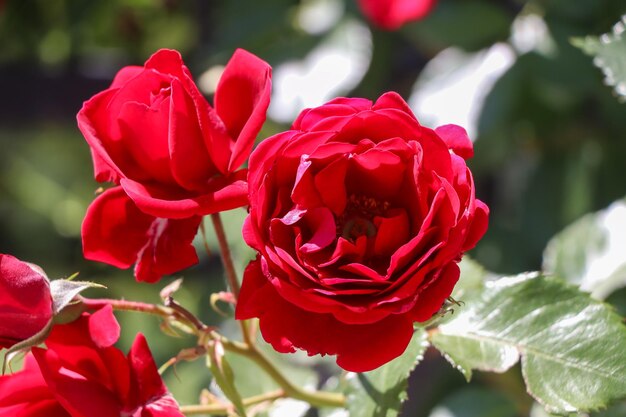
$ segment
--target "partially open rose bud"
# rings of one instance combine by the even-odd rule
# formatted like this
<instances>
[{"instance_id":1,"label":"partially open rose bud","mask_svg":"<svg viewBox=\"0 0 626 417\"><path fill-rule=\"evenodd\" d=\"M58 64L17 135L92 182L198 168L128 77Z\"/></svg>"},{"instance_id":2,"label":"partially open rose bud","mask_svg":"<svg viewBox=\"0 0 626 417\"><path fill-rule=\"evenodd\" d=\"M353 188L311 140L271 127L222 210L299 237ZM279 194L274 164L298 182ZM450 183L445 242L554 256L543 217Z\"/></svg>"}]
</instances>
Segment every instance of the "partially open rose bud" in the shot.
<instances>
[{"instance_id":1,"label":"partially open rose bud","mask_svg":"<svg viewBox=\"0 0 626 417\"><path fill-rule=\"evenodd\" d=\"M53 304L49 283L43 272L35 266L22 261L10 255L0 253L0 348L9 348L15 344L33 336L42 330L52 319L53 311Z\"/></svg>"}]
</instances>

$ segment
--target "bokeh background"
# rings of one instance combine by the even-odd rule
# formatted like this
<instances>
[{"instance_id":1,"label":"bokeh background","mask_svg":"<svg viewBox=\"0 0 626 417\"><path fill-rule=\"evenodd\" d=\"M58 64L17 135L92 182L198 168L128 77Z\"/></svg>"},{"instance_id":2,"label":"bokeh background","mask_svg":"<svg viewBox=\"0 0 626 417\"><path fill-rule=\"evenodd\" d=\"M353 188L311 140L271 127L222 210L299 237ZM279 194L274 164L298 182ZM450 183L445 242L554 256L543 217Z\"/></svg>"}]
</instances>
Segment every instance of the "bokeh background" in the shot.
<instances>
[{"instance_id":1,"label":"bokeh background","mask_svg":"<svg viewBox=\"0 0 626 417\"><path fill-rule=\"evenodd\" d=\"M464 126L475 141L476 156L470 163L477 185L477 194L492 210L489 232L470 256L497 275L541 269L544 249L552 236L586 214L603 209L626 195L626 107L603 82L603 76L589 57L571 44L571 38L608 32L626 11L625 0L440 0L432 14L395 32L384 32L367 24L352 0L0 0L0 251L41 265L53 279L80 271L81 278L105 283L110 289L89 292L92 297L122 297L157 302L160 285L136 284L130 272L83 260L79 233L82 218L99 185L93 179L89 150L76 127L75 116L83 101L107 87L117 70L124 65L141 64L158 48L179 49L203 91L210 97L222 68L236 47L242 47L267 60L274 69L274 88L268 120L258 140L287 128L301 108L319 105L341 94L374 99L387 90L396 90L408 101L422 124L432 127L453 122ZM403 416L460 417L543 416L526 394L518 367L504 375L478 374L470 385L435 352L430 351L411 379L410 397ZM208 255L197 239L200 264L184 272L185 284L177 298L211 324L222 325L225 333L234 332L232 321L225 321L210 308L210 293L224 289L222 272L210 224L206 222L212 254ZM159 364L194 342L162 336L156 320L121 314L124 331L121 347L126 348L138 330L146 333ZM164 375L170 388L182 403L197 403L199 390L210 386L210 376L195 364L181 364ZM241 271L251 253L241 241L240 230L245 211L238 210L226 214L226 224ZM298 380L315 385L319 380L296 359L291 363ZM315 361L315 373L326 377L334 372L331 359ZM239 364L241 385L258 378L253 367ZM624 313L626 296L624 289L612 293L608 300ZM299 416L306 412L294 405L273 411L273 416ZM610 412L612 417L626 415L623 403ZM624 231L626 224L623 214L614 227ZM613 255L626 260L626 246Z\"/></svg>"}]
</instances>

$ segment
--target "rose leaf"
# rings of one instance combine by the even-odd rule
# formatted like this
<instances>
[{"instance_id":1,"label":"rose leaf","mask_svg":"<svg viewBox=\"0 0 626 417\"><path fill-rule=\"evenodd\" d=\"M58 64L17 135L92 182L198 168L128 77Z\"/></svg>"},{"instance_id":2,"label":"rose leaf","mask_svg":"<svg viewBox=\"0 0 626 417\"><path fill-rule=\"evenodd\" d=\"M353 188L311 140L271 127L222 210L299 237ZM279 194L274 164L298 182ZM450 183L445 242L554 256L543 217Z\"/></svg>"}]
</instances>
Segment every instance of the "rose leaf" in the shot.
<instances>
[{"instance_id":1,"label":"rose leaf","mask_svg":"<svg viewBox=\"0 0 626 417\"><path fill-rule=\"evenodd\" d=\"M626 199L617 201L605 209L595 213L588 214L571 224L551 239L547 246L543 256L543 270L549 274L564 277L571 283L579 285L582 290L590 292L593 297L599 299L604 299L616 290L626 286L626 259L623 254L626 243Z\"/></svg>"},{"instance_id":2,"label":"rose leaf","mask_svg":"<svg viewBox=\"0 0 626 417\"><path fill-rule=\"evenodd\" d=\"M528 392L550 412L561 414L605 408L610 401L626 396L626 327L611 307L559 279L535 274L524 274L486 283L483 291L474 294L463 300L465 304L452 319L431 333L431 343L469 379L472 369L497 372L505 372L521 358L522 371Z\"/></svg>"},{"instance_id":3,"label":"rose leaf","mask_svg":"<svg viewBox=\"0 0 626 417\"><path fill-rule=\"evenodd\" d=\"M621 99L626 99L626 37L624 34L626 22L626 14L619 22L614 25L612 32L597 37L593 36L587 36L583 38L573 38L572 44L580 48L587 54L594 57L594 64L602 70L605 76L605 83L614 87L616 93Z\"/></svg>"}]
</instances>

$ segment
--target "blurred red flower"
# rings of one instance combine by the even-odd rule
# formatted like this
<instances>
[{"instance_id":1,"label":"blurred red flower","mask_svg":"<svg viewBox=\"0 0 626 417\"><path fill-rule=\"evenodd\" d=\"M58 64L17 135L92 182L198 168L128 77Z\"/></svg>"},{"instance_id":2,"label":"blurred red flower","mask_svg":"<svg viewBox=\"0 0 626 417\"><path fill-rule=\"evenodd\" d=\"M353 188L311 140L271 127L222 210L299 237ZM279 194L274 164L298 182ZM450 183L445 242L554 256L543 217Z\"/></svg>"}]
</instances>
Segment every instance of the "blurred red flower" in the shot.
<instances>
[{"instance_id":1,"label":"blurred red flower","mask_svg":"<svg viewBox=\"0 0 626 417\"><path fill-rule=\"evenodd\" d=\"M436 4L436 0L358 0L358 3L363 13L372 23L381 28L388 30L394 30L399 28L409 22L424 18L433 8Z\"/></svg>"}]
</instances>

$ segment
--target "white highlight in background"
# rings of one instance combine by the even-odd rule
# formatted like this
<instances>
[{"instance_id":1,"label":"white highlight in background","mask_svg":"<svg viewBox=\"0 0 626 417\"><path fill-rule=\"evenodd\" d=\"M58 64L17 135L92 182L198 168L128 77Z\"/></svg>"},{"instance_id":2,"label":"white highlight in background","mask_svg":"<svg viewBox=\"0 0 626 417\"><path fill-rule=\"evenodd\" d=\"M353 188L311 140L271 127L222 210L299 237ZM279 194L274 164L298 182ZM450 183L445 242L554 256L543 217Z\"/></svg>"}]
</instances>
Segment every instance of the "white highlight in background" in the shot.
<instances>
[{"instance_id":1,"label":"white highlight in background","mask_svg":"<svg viewBox=\"0 0 626 417\"><path fill-rule=\"evenodd\" d=\"M268 114L270 118L283 123L291 123L302 109L321 105L331 99L346 93L358 85L366 73L372 59L372 46L371 33L366 26L355 20L347 20L342 23L301 61L293 61L282 64L274 69L273 82L273 92Z\"/></svg>"},{"instance_id":2,"label":"white highlight in background","mask_svg":"<svg viewBox=\"0 0 626 417\"><path fill-rule=\"evenodd\" d=\"M415 84L412 95L409 100L409 104L422 124L433 128L445 124L455 124L465 127L471 139L476 138L478 119L486 97L498 79L512 66L516 59L515 51L507 44L499 43L488 49L475 53L467 53L458 48L452 47L441 52L428 63Z\"/></svg>"}]
</instances>

